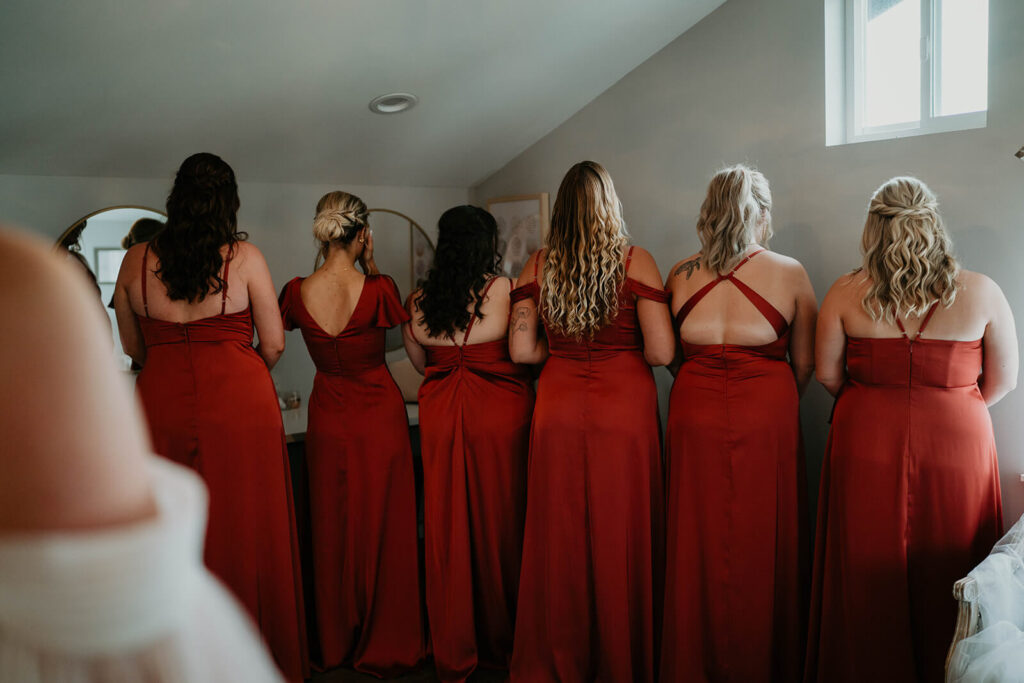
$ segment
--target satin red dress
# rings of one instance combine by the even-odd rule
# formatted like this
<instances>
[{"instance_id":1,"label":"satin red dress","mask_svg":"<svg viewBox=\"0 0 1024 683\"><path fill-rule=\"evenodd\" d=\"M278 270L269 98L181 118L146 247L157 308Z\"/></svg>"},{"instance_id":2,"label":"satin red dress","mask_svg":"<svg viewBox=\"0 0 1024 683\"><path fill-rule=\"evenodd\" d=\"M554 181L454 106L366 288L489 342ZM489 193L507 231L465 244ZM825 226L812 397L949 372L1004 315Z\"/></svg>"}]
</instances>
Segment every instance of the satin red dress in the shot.
<instances>
[{"instance_id":1,"label":"satin red dress","mask_svg":"<svg viewBox=\"0 0 1024 683\"><path fill-rule=\"evenodd\" d=\"M425 644L418 567L416 503L412 456L404 400L385 363L385 332L408 319L394 282L387 276L368 275L346 328L337 336L328 335L309 314L301 299L301 278L292 279L283 289L279 301L286 330L299 328L317 370L309 403L305 450L308 467L315 605L323 667L351 665L355 670L379 676L393 676L417 666L424 657Z\"/></svg>"},{"instance_id":2,"label":"satin red dress","mask_svg":"<svg viewBox=\"0 0 1024 683\"><path fill-rule=\"evenodd\" d=\"M222 291L222 314L186 323L175 323L148 317L147 282L149 245L144 251L141 286L145 316L137 316L147 350L145 364L135 384L147 418L155 452L199 472L209 490L209 516L205 547L205 563L238 597L256 621L281 670L290 680L301 681L307 672L301 578L284 433L276 393L267 366L253 348L253 324L250 309L225 315L227 287ZM230 259L225 261L223 279L227 283Z\"/></svg>"},{"instance_id":3,"label":"satin red dress","mask_svg":"<svg viewBox=\"0 0 1024 683\"><path fill-rule=\"evenodd\" d=\"M694 306L713 288L727 281L747 297L776 331L777 340L760 346L698 345L682 341L684 359L672 386L666 440L668 487L666 593L660 675L664 681L799 681L803 662L807 584L806 479L801 446L798 390L787 358L791 328L779 311L734 275L757 251L727 273L707 284L686 301L676 316L677 331Z\"/></svg>"},{"instance_id":4,"label":"satin red dress","mask_svg":"<svg viewBox=\"0 0 1024 683\"><path fill-rule=\"evenodd\" d=\"M507 338L467 345L474 317L463 334L461 346L426 346L426 373L418 395L423 468L426 559L426 600L433 654L438 675L441 681L463 681L477 668L507 668L512 652L526 497L526 467L534 399L533 384L528 368L510 361Z\"/></svg>"},{"instance_id":5,"label":"satin red dress","mask_svg":"<svg viewBox=\"0 0 1024 683\"><path fill-rule=\"evenodd\" d=\"M989 414L977 382L982 367L983 343L918 338L848 338L846 352L848 379L837 399L821 480L806 680L836 683L871 680L930 683L943 680L944 660L954 632L957 606L951 594L953 584L985 557L1002 532L1001 498L994 438ZM931 310L920 328L925 330Z\"/></svg>"},{"instance_id":6,"label":"satin red dress","mask_svg":"<svg viewBox=\"0 0 1024 683\"><path fill-rule=\"evenodd\" d=\"M656 676L656 657L662 595L664 514L662 467L656 389L651 369L642 355L642 337L636 310L636 296L667 303L668 294L627 277L620 290L618 316L591 339L577 340L547 329L550 355L540 376L530 442L526 521L511 680L525 683L654 681ZM541 305L537 279L513 290L513 302L531 297Z\"/></svg>"}]
</instances>

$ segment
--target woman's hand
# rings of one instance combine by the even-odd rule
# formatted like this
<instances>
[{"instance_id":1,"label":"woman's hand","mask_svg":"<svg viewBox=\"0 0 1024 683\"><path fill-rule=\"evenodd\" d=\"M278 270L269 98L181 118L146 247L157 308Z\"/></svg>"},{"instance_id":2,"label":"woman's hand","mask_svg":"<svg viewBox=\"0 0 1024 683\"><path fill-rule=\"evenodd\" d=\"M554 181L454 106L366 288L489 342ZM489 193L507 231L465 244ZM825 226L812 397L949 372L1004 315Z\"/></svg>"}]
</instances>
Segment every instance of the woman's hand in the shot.
<instances>
[{"instance_id":1,"label":"woman's hand","mask_svg":"<svg viewBox=\"0 0 1024 683\"><path fill-rule=\"evenodd\" d=\"M367 228L365 231L365 237L364 248L358 260L365 274L370 275L378 275L379 271L375 263L373 256L374 247L372 230Z\"/></svg>"}]
</instances>

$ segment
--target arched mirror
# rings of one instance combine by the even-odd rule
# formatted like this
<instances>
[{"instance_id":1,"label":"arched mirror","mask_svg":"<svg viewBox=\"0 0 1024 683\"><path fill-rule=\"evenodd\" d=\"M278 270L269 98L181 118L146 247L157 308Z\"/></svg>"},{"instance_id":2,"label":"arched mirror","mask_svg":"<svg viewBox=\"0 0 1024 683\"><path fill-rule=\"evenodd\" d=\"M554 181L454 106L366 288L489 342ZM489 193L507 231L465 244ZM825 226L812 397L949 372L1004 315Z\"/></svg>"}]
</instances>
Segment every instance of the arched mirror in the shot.
<instances>
[{"instance_id":1,"label":"arched mirror","mask_svg":"<svg viewBox=\"0 0 1024 683\"><path fill-rule=\"evenodd\" d=\"M369 225L373 231L375 260L381 272L391 276L395 281L402 295L406 296L421 285L433 260L435 247L432 241L425 231L414 219L400 212L384 208L369 209ZM388 331L387 350L392 351L403 348L400 328L394 328Z\"/></svg>"},{"instance_id":2,"label":"arched mirror","mask_svg":"<svg viewBox=\"0 0 1024 683\"><path fill-rule=\"evenodd\" d=\"M162 227L167 215L157 210L142 206L114 206L95 211L75 221L57 240L56 249L67 252L68 258L72 259L81 266L86 276L95 283L99 299L110 320L113 349L119 366L126 370L131 369L131 360L122 350L112 303L114 288L121 262L128 247L151 239Z\"/></svg>"}]
</instances>

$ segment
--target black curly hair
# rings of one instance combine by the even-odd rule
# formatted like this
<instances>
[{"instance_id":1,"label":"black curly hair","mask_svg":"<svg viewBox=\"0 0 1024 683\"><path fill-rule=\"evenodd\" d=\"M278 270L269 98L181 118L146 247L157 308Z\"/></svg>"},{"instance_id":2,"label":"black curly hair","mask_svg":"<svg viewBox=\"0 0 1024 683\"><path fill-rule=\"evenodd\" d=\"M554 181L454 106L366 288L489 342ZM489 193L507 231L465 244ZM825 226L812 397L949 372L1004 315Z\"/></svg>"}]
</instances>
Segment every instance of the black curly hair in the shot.
<instances>
[{"instance_id":1,"label":"black curly hair","mask_svg":"<svg viewBox=\"0 0 1024 683\"><path fill-rule=\"evenodd\" d=\"M497 251L497 225L493 216L483 209L468 204L449 209L441 217L438 224L438 242L432 266L427 275L418 304L422 316L420 320L426 327L430 336L454 335L456 330L465 330L472 318L467 306L474 303L474 316L482 318L481 307L483 289L490 278L499 272L501 258Z\"/></svg>"},{"instance_id":2,"label":"black curly hair","mask_svg":"<svg viewBox=\"0 0 1024 683\"><path fill-rule=\"evenodd\" d=\"M240 204L236 179L232 168L218 156L208 153L198 153L187 158L180 166L166 204L167 212L166 226L152 239L152 249L161 262L157 274L166 287L170 300L183 300L192 303L204 300L207 295L220 292L227 284L219 274L224 262L219 250L226 243L233 249L235 244L247 238L247 233L237 231L237 212Z\"/></svg>"}]
</instances>

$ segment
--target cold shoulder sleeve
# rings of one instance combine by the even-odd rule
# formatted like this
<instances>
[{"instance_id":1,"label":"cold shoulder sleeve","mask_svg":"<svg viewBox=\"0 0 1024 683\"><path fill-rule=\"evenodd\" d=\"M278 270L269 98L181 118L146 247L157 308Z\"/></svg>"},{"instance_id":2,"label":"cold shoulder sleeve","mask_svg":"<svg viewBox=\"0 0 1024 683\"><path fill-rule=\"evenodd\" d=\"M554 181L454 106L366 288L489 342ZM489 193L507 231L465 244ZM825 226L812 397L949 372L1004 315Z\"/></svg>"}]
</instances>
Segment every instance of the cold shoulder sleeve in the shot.
<instances>
[{"instance_id":1,"label":"cold shoulder sleeve","mask_svg":"<svg viewBox=\"0 0 1024 683\"><path fill-rule=\"evenodd\" d=\"M651 287L631 278L626 278L631 292L637 296L659 303L668 303L671 298L670 293L663 289Z\"/></svg>"},{"instance_id":2,"label":"cold shoulder sleeve","mask_svg":"<svg viewBox=\"0 0 1024 683\"><path fill-rule=\"evenodd\" d=\"M375 326L379 327L390 328L409 321L411 317L403 305L398 288L393 279L385 274L375 276L368 276L367 286L376 286L377 299L376 320Z\"/></svg>"},{"instance_id":3,"label":"cold shoulder sleeve","mask_svg":"<svg viewBox=\"0 0 1024 683\"><path fill-rule=\"evenodd\" d=\"M283 325L285 330L294 330L298 325L295 316L296 297L300 297L300 289L302 278L296 277L291 280L282 288L278 302L281 313Z\"/></svg>"},{"instance_id":4,"label":"cold shoulder sleeve","mask_svg":"<svg viewBox=\"0 0 1024 683\"><path fill-rule=\"evenodd\" d=\"M512 289L510 293L510 300L512 304L528 299L532 299L536 302L539 302L539 285L535 279L524 285Z\"/></svg>"}]
</instances>

